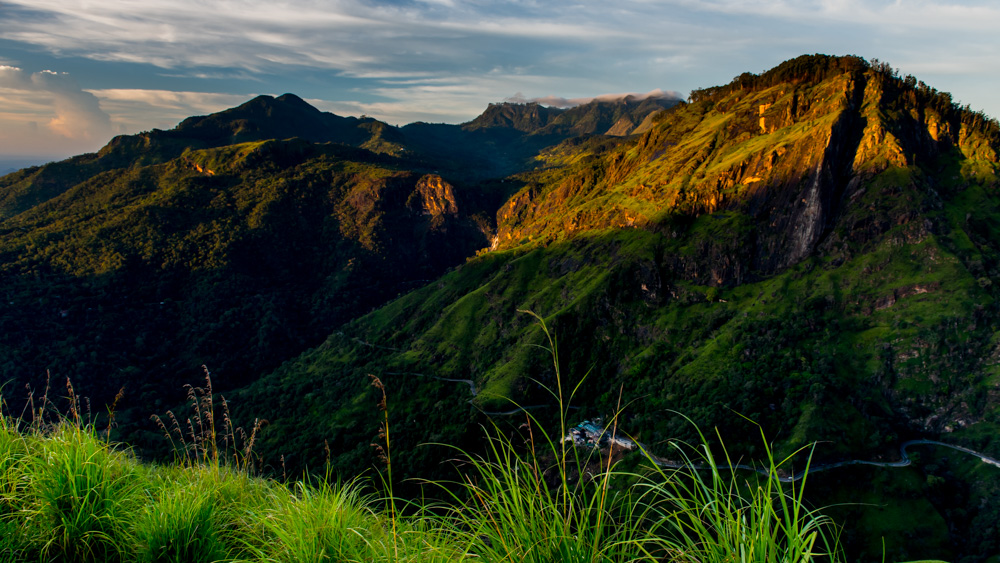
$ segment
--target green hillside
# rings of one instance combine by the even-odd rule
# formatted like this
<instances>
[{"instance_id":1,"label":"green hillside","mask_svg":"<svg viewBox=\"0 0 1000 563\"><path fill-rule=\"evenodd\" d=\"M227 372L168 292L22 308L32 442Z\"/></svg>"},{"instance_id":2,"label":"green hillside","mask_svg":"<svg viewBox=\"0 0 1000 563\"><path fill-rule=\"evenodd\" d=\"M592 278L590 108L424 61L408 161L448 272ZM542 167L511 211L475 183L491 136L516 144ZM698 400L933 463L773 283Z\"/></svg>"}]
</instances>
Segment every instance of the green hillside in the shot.
<instances>
[{"instance_id":1,"label":"green hillside","mask_svg":"<svg viewBox=\"0 0 1000 563\"><path fill-rule=\"evenodd\" d=\"M369 372L382 377L396 406L392 412L403 470L421 475L443 455L425 442L475 443L475 427L518 405L552 413L552 370L536 347L542 338L522 309L542 313L558 335L565 373L573 374L578 418L611 415L624 404L628 430L650 444L690 435L680 411L706 427L715 427L747 457L759 454L748 418L760 424L781 455L818 440L818 460L892 458L903 439L932 436L995 453L998 417L996 357L997 195L997 123L952 106L945 96L855 59L814 58L795 60L759 77L743 77L658 117L657 127L625 144L569 141L541 155L548 167L516 177L524 187L499 209L493 249L427 286L343 327L323 344L241 393L238 403L272 422L263 451L294 453L293 464L316 465L326 440L341 467L360 468L372 464ZM919 506L926 513L923 552L890 545L901 556L939 552L950 558L963 533L954 504L940 499ZM993 509L963 507L962 523L995 528ZM914 482L890 490L891 477L874 494L887 497L930 494ZM982 476L974 476L959 502L995 491ZM989 541L957 550L998 549ZM893 543L913 534L896 530Z\"/></svg>"},{"instance_id":2,"label":"green hillside","mask_svg":"<svg viewBox=\"0 0 1000 563\"><path fill-rule=\"evenodd\" d=\"M220 387L231 390L316 344L335 327L436 276L485 245L488 222L470 217L476 206L475 193L460 194L439 176L408 170L387 157L341 145L268 140L186 152L162 164L120 168L101 173L49 200L0 224L0 273L6 293L0 319L4 327L0 337L1 377L42 388L47 370L59 378L71 377L100 404L124 386L136 404L167 406L161 400L183 394L180 384L204 363L220 374Z\"/></svg>"},{"instance_id":3,"label":"green hillside","mask_svg":"<svg viewBox=\"0 0 1000 563\"><path fill-rule=\"evenodd\" d=\"M382 422L370 375L385 384L399 494L419 495L415 479L453 478L448 445L481 452L483 424L514 434L529 411L543 425L556 425L558 391L569 397L573 422L617 415L623 429L655 450L674 438L697 440L687 416L703 429L716 429L740 459L761 460L760 430L780 458L818 442L813 461L897 460L902 442L923 437L1000 455L1000 340L1000 127L995 120L952 104L951 97L873 60L815 55L796 58L759 75L745 73L726 85L693 92L688 102L603 100L565 111L534 105L497 104L464 126L417 123L401 127L318 112L294 96L261 97L226 112L184 121L176 129L114 139L102 152L0 177L0 273L6 293L0 312L0 372L10 403L67 376L99 405L126 387L118 435L150 454L164 447L161 433L144 419L184 403L183 387L208 365L239 423L269 422L256 441L264 466L297 473L326 466L348 478L379 463L371 444ZM871 503L840 507L844 521L864 523L843 533L849 559L880 561L883 535L888 558L984 559L999 552L997 471L927 448L909 468L850 467L817 474L813 503ZM525 310L540 314L558 337L562 390L538 324ZM785 470L796 471L806 462L800 453Z\"/></svg>"},{"instance_id":4,"label":"green hillside","mask_svg":"<svg viewBox=\"0 0 1000 563\"><path fill-rule=\"evenodd\" d=\"M486 246L495 226L495 210L515 187L493 176L533 167L532 156L570 133L519 131L501 126L478 129L456 125L393 127L369 118L346 118L319 111L288 93L279 97L260 96L238 107L208 116L188 118L172 130L117 137L99 152L0 177L0 274L7 292L0 313L0 381L13 381L19 399L26 383L41 390L48 376L73 379L100 405L126 386L130 404L142 405L138 417L183 398L181 384L202 365L211 365L221 389L239 388L318 343L336 327L432 279ZM660 106L627 107L624 113L637 120Z\"/></svg>"}]
</instances>

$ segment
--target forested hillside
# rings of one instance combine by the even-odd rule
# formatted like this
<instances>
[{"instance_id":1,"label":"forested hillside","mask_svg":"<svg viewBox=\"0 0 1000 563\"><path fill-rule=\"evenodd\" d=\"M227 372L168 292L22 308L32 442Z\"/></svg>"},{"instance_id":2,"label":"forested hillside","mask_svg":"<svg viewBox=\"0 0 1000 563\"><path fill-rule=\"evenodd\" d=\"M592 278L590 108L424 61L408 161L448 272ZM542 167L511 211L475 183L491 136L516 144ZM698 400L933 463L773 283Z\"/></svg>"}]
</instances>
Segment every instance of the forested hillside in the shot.
<instances>
[{"instance_id":1,"label":"forested hillside","mask_svg":"<svg viewBox=\"0 0 1000 563\"><path fill-rule=\"evenodd\" d=\"M998 274L997 122L953 106L946 95L856 59L808 57L759 76L742 76L726 87L695 93L693 100L658 117L655 128L623 144L595 138L567 141L541 154L546 167L515 177L523 187L500 208L491 252L336 332L326 343L252 386L239 400L275 424L265 439L267 450L295 453L294 463L316 464L327 439L343 467L364 467L373 458L363 441L373 427L366 373L379 373L393 398L398 458L416 476L443 453L420 443L475 440L470 429L518 406L551 407L552 369L537 348L541 334L521 309L544 314L558 335L563 360L580 418L611 415L623 404L628 429L649 444L692 435L681 413L739 443L741 456L758 453L754 420L785 454L819 440L816 461L896 459L900 442L913 437L934 437L995 452L998 405L996 278ZM995 530L995 512L969 508L998 492L993 468L976 469L970 482L935 491L937 466L887 477L862 476L872 486L865 498L899 497L888 511L851 514L889 533L900 556L938 549L951 553L993 549L988 530ZM862 469L822 477L836 496ZM873 557L878 540L864 546ZM317 412L335 412L315 423Z\"/></svg>"}]
</instances>

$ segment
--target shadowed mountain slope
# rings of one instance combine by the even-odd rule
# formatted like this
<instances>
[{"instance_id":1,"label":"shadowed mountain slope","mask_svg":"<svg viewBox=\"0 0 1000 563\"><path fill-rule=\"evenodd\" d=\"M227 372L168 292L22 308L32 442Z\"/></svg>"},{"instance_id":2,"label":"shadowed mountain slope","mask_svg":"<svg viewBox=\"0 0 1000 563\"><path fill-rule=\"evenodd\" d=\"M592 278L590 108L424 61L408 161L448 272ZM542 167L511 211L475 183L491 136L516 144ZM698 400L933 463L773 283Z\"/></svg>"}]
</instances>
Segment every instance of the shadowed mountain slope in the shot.
<instances>
[{"instance_id":1,"label":"shadowed mountain slope","mask_svg":"<svg viewBox=\"0 0 1000 563\"><path fill-rule=\"evenodd\" d=\"M544 342L536 325L518 309L543 314L558 336L567 396L576 387L574 417L610 416L624 405L622 424L648 444L692 435L683 413L705 428L718 428L732 449L752 459L760 426L784 455L818 440L817 461L892 457L907 437L934 437L997 453L1000 416L996 285L1000 280L1000 134L996 122L953 105L948 96L859 59L815 56L796 59L760 76L740 76L727 86L694 93L692 101L658 115L653 129L623 144L597 138L569 140L543 153L546 166L515 178L523 186L498 210L493 252L477 257L439 280L343 327L323 344L245 390L239 401L274 422L262 449L299 466L318 466L326 439L336 467L359 469L376 462L366 443L378 423L367 374L378 374L387 388L398 472L426 476L445 452L421 443L458 442L472 448L477 423L523 419L516 406L528 406L544 420L555 413L551 360L536 347ZM993 509L971 510L955 521L955 508L996 493L988 480L977 476L953 504L916 483L872 494L904 497L880 527L897 553L955 555L981 549L963 529L996 529ZM914 510L929 516L901 531L885 531ZM857 539L858 552L877 548ZM310 412L337 413L318 421ZM856 518L875 518L859 508Z\"/></svg>"},{"instance_id":2,"label":"shadowed mountain slope","mask_svg":"<svg viewBox=\"0 0 1000 563\"><path fill-rule=\"evenodd\" d=\"M485 245L488 222L472 220L468 210L477 206L474 191L461 192L439 176L399 168L389 159L361 149L295 140L267 140L192 151L161 164L115 169L97 175L34 208L0 224L0 274L5 292L0 339L3 379L42 385L47 370L61 378L69 375L96 400L105 400L125 385L134 406L178 394L181 384L201 363L213 366L221 390L243 384L320 341L334 327L436 277Z\"/></svg>"},{"instance_id":3,"label":"shadowed mountain slope","mask_svg":"<svg viewBox=\"0 0 1000 563\"><path fill-rule=\"evenodd\" d=\"M337 326L431 280L485 246L494 228L492 216L515 185L491 178L497 166L491 162L478 169L459 154L488 161L493 151L518 153L498 166L506 172L532 166L531 152L566 137L546 135L524 143L525 132L467 133L459 126L443 126L442 153L433 152L433 138L368 119L345 118L317 110L293 94L278 97L260 96L238 107L207 116L186 119L174 129L117 137L99 152L0 177L0 271L6 291L0 338L0 379L44 387L45 372L72 378L99 402L111 398L123 384L135 398L126 403L148 409L150 397L169 397L181 392L180 383L202 364L211 366L221 390L243 385L317 343ZM466 137L456 150L450 140L457 134Z\"/></svg>"}]
</instances>

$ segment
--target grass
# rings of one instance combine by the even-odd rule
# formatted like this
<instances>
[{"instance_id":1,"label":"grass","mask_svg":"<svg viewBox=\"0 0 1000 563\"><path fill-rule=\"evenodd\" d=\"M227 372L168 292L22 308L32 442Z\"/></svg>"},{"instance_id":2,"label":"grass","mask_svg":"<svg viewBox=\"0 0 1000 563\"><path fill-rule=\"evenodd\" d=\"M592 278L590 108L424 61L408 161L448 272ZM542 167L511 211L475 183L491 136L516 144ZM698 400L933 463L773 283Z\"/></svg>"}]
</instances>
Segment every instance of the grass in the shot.
<instances>
[{"instance_id":1,"label":"grass","mask_svg":"<svg viewBox=\"0 0 1000 563\"><path fill-rule=\"evenodd\" d=\"M3 496L0 517L0 560L23 561L27 560L81 562L131 561L150 562L276 561L416 561L451 560L451 556L432 557L439 533L420 529L421 523L377 512L375 498L361 494L361 485L305 481L288 484L250 476L246 471L212 463L202 457L193 462L180 458L174 464L162 466L143 464L126 451L101 439L92 427L63 421L51 430L20 428L9 416L4 416L0 433Z\"/></svg>"},{"instance_id":2,"label":"grass","mask_svg":"<svg viewBox=\"0 0 1000 563\"><path fill-rule=\"evenodd\" d=\"M393 496L392 449L387 415L378 429L380 478L342 482L327 476L287 482L253 476L252 452L235 446L236 434L225 410L218 430L209 374L204 387L189 390L193 416L175 429L161 427L181 444L173 464L151 465L136 460L127 449L104 440L93 422L81 419L75 404L68 417L52 417L46 398L30 424L0 413L0 560L188 562L241 561L280 562L427 562L477 560L503 562L776 562L838 561L841 557L835 525L822 514L804 505L804 483L781 484L777 471L793 457L777 460L765 440L763 449L769 476L718 469L736 463L702 434L696 445L668 442L669 458L682 461L680 469L664 469L642 452L630 454L613 445L580 446L568 439L569 408L586 377L573 382L563 378L556 340L542 318L532 313L545 337L556 380L549 391L559 407L558 424L547 427L526 412L524 424L513 434L497 425L487 430L481 454L457 450L458 481L430 483L444 501L404 501ZM381 393L379 409L386 413L384 388L375 376L371 378ZM608 432L616 434L617 420L612 419Z\"/></svg>"},{"instance_id":3,"label":"grass","mask_svg":"<svg viewBox=\"0 0 1000 563\"><path fill-rule=\"evenodd\" d=\"M67 424L59 427L43 441L27 460L31 477L27 495L33 500L24 508L28 520L41 530L47 531L49 536L40 549L42 556L66 561L121 560L123 555L119 547L129 534L127 523L136 506L138 481L131 476L139 468L129 461L123 453L110 448L94 434L78 426Z\"/></svg>"},{"instance_id":4,"label":"grass","mask_svg":"<svg viewBox=\"0 0 1000 563\"><path fill-rule=\"evenodd\" d=\"M0 420L0 531L0 560L191 562L234 561L301 562L346 561L424 562L475 560L520 562L731 561L811 561L824 554L837 554L834 529L825 518L803 508L800 488L788 490L775 478L743 480L716 469L707 445L692 449L675 443L675 453L714 469L664 471L640 462L632 472L618 469L621 451L574 447L562 438L567 425L565 408L560 427L549 433L529 417L524 443L495 428L488 432L484 456L458 453L461 481L437 484L447 502L401 502L360 480L306 479L290 483L254 477L236 464L215 463L211 455L180 457L171 465L148 465L135 460L127 450L103 440L92 425L64 419L46 427L22 425L6 414ZM559 377L555 393L568 404L574 393Z\"/></svg>"},{"instance_id":5,"label":"grass","mask_svg":"<svg viewBox=\"0 0 1000 563\"><path fill-rule=\"evenodd\" d=\"M762 478L753 477L741 482L734 476L723 475L716 467L735 464L723 447L723 458L717 459L710 449L702 445L694 447L673 443L674 455L690 466L711 467L709 471L699 472L683 469L671 473L659 472L660 479L651 487L658 497L667 499L662 521L667 537L671 538L670 549L682 561L802 562L828 557L835 561L839 551L832 522L818 511L806 508L803 500L805 481L787 486L780 482L778 469L794 456L776 461L769 448L765 447L767 476Z\"/></svg>"},{"instance_id":6,"label":"grass","mask_svg":"<svg viewBox=\"0 0 1000 563\"><path fill-rule=\"evenodd\" d=\"M184 479L162 483L161 488L149 496L141 518L136 525L134 541L137 560L147 562L176 561L215 561L225 557L225 549L221 540L216 508L214 502L217 491L211 489L219 483L216 475L202 475L202 479ZM193 471L191 477L197 477L197 472Z\"/></svg>"}]
</instances>

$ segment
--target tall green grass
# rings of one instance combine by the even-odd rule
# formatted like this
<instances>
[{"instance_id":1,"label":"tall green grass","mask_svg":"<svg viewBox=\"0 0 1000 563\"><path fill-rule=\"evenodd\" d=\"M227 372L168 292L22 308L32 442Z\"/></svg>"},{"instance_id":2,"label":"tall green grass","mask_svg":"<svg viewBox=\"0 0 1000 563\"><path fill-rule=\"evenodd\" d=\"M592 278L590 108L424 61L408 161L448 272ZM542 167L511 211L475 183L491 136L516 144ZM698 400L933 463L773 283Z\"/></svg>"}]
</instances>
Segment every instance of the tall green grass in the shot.
<instances>
[{"instance_id":1,"label":"tall green grass","mask_svg":"<svg viewBox=\"0 0 1000 563\"><path fill-rule=\"evenodd\" d=\"M697 447L675 442L669 445L671 457L680 460L686 467L669 470L657 468L654 479L648 479L639 486L647 490L644 504L652 507L663 548L676 561L730 561L768 563L803 563L815 560L837 560L840 555L834 523L818 511L807 508L803 499L805 481L781 483L779 468L792 457L777 463L765 441L767 475L752 473L743 478L725 469L735 464L723 446L721 458L715 455L702 434L702 442Z\"/></svg>"},{"instance_id":2,"label":"tall green grass","mask_svg":"<svg viewBox=\"0 0 1000 563\"><path fill-rule=\"evenodd\" d=\"M140 520L136 522L135 535L136 560L144 562L154 563L180 561L188 561L195 563L223 560L227 554L220 536L220 529L215 500L218 495L212 489L219 486L217 475L202 475L200 479L167 480L161 483L161 488L150 495Z\"/></svg>"},{"instance_id":3,"label":"tall green grass","mask_svg":"<svg viewBox=\"0 0 1000 563\"><path fill-rule=\"evenodd\" d=\"M0 510L0 560L195 562L228 561L308 562L341 561L453 561L470 560L526 562L738 561L799 562L838 559L835 530L827 519L803 507L801 488L781 484L776 477L739 476L717 468L709 447L674 445L674 457L707 469L664 470L645 463L628 472L617 468L620 451L568 449L557 432L545 434L532 420L525 443L516 442L497 429L488 433L486 455L459 455L462 478L454 484L440 483L448 503L415 502L395 511L362 480L339 484L320 479L285 484L209 463L193 465L183 460L167 466L144 465L100 438L93 428L66 423L44 433L19 429L6 417L0 423L0 463L3 495Z\"/></svg>"},{"instance_id":4,"label":"tall green grass","mask_svg":"<svg viewBox=\"0 0 1000 563\"><path fill-rule=\"evenodd\" d=\"M44 558L65 561L118 561L124 558L119 546L129 541L130 528L127 524L141 505L138 501L138 481L134 476L138 466L122 453L111 448L88 429L65 423L38 443L39 447L32 452L29 461L28 501L21 510L39 538L39 551Z\"/></svg>"},{"instance_id":5,"label":"tall green grass","mask_svg":"<svg viewBox=\"0 0 1000 563\"><path fill-rule=\"evenodd\" d=\"M3 544L0 548L0 563L12 562L21 560L23 537L23 527L13 516L20 508L20 502L25 493L23 477L26 471L26 461L28 457L29 449L24 437L20 434L18 425L11 420L0 415L0 537Z\"/></svg>"},{"instance_id":6,"label":"tall green grass","mask_svg":"<svg viewBox=\"0 0 1000 563\"><path fill-rule=\"evenodd\" d=\"M489 561L568 562L668 561L689 562L773 562L802 563L815 560L836 561L841 556L833 523L817 511L806 509L803 499L804 484L782 484L778 468L792 458L776 461L764 440L767 476L752 472L734 473L725 468L734 464L723 448L723 460L717 460L704 434L696 447L672 441L669 445L671 457L680 460L684 468L667 470L649 462L632 471L620 470L615 462L621 457L613 445L586 451L568 444L567 407L580 385L563 381L556 342L541 317L535 315L547 340L556 376L556 389L551 390L559 408L559 426L554 434L541 432L539 422L526 411L527 445L520 449L497 428L489 435L487 456L460 455L467 462L462 483L452 495L454 508L443 521L444 527L473 556ZM613 416L609 432L616 433L617 421Z\"/></svg>"},{"instance_id":7,"label":"tall green grass","mask_svg":"<svg viewBox=\"0 0 1000 563\"><path fill-rule=\"evenodd\" d=\"M632 561L643 559L647 533L641 504L629 502L634 499L628 490L615 490L609 485L614 475L610 471L591 476L586 473L586 464L549 465L559 458L548 454L539 458L526 458L518 454L512 444L501 436L494 436L489 440L490 456L471 459L461 487L455 495L455 505L441 521L442 527L471 555L486 561L571 562Z\"/></svg>"},{"instance_id":8,"label":"tall green grass","mask_svg":"<svg viewBox=\"0 0 1000 563\"><path fill-rule=\"evenodd\" d=\"M553 362L558 387L551 391L560 411L558 426L547 429L528 413L517 439L498 427L487 430L482 453L458 452L455 463L461 477L452 483L437 483L443 501L404 501L392 497L389 427L377 429L384 448L385 478L342 483L329 477L286 483L251 475L251 452L240 449L235 455L217 446L209 379L207 391L191 391L196 414L187 424L192 433L177 433L183 452L172 465L141 464L125 449L105 441L93 425L73 416L49 423L26 426L0 412L0 561L30 560L83 562L114 561L171 562L257 561L264 562L442 562L447 561L616 563L635 562L781 562L840 561L835 526L818 512L805 508L802 484L782 484L776 475L782 463L767 453L768 476L719 469L733 464L725 450L719 460L705 437L694 446L671 442L669 455L683 463L682 469L661 469L640 453L630 453L628 472L618 466L626 451L613 447L580 448L567 441L568 409L577 386L563 380L555 339L538 316ZM225 415L230 441L234 433Z\"/></svg>"},{"instance_id":9,"label":"tall green grass","mask_svg":"<svg viewBox=\"0 0 1000 563\"><path fill-rule=\"evenodd\" d=\"M618 470L611 450L567 459L565 465L558 463L559 446L550 442L551 451L523 457L506 437L494 436L489 441L489 456L469 459L463 483L453 498L453 508L439 522L470 556L489 561L536 562L560 561L588 563L637 561L802 563L815 560L836 561L841 558L834 524L821 514L804 506L801 486L781 484L774 459L770 460L772 475L740 475L721 468L729 464L727 460L718 461L707 446L672 445L673 454L691 467L667 470L645 465L634 471Z\"/></svg>"}]
</instances>

